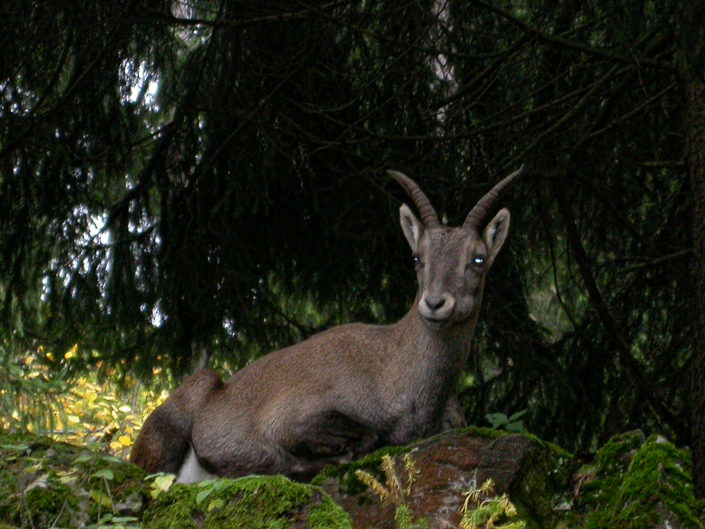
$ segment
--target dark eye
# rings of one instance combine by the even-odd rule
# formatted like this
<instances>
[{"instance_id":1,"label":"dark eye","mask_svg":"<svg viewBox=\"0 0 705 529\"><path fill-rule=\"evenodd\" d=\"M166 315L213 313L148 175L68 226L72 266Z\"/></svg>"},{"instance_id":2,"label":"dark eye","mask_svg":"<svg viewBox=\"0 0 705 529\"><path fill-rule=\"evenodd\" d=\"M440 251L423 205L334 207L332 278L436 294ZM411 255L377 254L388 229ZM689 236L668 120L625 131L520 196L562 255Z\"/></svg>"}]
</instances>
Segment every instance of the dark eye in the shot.
<instances>
[{"instance_id":1,"label":"dark eye","mask_svg":"<svg viewBox=\"0 0 705 529\"><path fill-rule=\"evenodd\" d=\"M485 257L481 255L477 256L473 259L473 264L477 266L483 266L485 262Z\"/></svg>"},{"instance_id":2,"label":"dark eye","mask_svg":"<svg viewBox=\"0 0 705 529\"><path fill-rule=\"evenodd\" d=\"M422 266L422 263L420 258L418 255L414 255L413 257L413 261L414 265L421 266Z\"/></svg>"}]
</instances>

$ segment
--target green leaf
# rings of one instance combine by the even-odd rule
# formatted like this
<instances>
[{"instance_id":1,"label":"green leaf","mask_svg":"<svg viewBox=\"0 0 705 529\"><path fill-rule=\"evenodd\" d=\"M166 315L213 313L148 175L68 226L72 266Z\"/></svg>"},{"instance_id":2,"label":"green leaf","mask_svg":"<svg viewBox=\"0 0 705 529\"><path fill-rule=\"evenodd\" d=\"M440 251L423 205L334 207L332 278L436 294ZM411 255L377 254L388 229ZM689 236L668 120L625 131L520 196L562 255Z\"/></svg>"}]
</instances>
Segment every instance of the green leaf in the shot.
<instances>
[{"instance_id":1,"label":"green leaf","mask_svg":"<svg viewBox=\"0 0 705 529\"><path fill-rule=\"evenodd\" d=\"M159 474L155 474L154 480L150 486L150 496L154 499L158 497L162 492L167 492L176 479L176 475L170 474L161 473Z\"/></svg>"},{"instance_id":2,"label":"green leaf","mask_svg":"<svg viewBox=\"0 0 705 529\"><path fill-rule=\"evenodd\" d=\"M14 445L6 444L2 444L0 447L4 450L11 450L15 451L24 452L28 450L29 449L29 445L25 444Z\"/></svg>"},{"instance_id":3,"label":"green leaf","mask_svg":"<svg viewBox=\"0 0 705 529\"><path fill-rule=\"evenodd\" d=\"M111 518L111 522L117 524L121 524L126 523L135 522L139 520L137 517L131 516L125 516L121 517L117 516L114 516Z\"/></svg>"},{"instance_id":4,"label":"green leaf","mask_svg":"<svg viewBox=\"0 0 705 529\"><path fill-rule=\"evenodd\" d=\"M104 479L109 480L113 480L114 478L114 474L112 470L108 469L101 469L94 473L91 477L95 477Z\"/></svg>"},{"instance_id":5,"label":"green leaf","mask_svg":"<svg viewBox=\"0 0 705 529\"><path fill-rule=\"evenodd\" d=\"M89 494L93 501L105 508L112 509L112 502L109 496L105 493L101 491L97 490L90 490Z\"/></svg>"},{"instance_id":6,"label":"green leaf","mask_svg":"<svg viewBox=\"0 0 705 529\"><path fill-rule=\"evenodd\" d=\"M225 504L224 500L220 498L218 498L211 501L208 506L208 511L211 511L215 509L219 509L223 507Z\"/></svg>"},{"instance_id":7,"label":"green leaf","mask_svg":"<svg viewBox=\"0 0 705 529\"><path fill-rule=\"evenodd\" d=\"M491 424L493 429L500 428L508 423L508 419L506 415L502 413L495 413L491 414L486 414L486 418Z\"/></svg>"},{"instance_id":8,"label":"green leaf","mask_svg":"<svg viewBox=\"0 0 705 529\"><path fill-rule=\"evenodd\" d=\"M512 422L506 425L506 429L509 431L517 433L521 433L525 432L525 427L524 429L523 421L519 420L520 421Z\"/></svg>"},{"instance_id":9,"label":"green leaf","mask_svg":"<svg viewBox=\"0 0 705 529\"><path fill-rule=\"evenodd\" d=\"M196 495L196 502L197 504L201 504L213 491L213 489L209 488L203 490Z\"/></svg>"},{"instance_id":10,"label":"green leaf","mask_svg":"<svg viewBox=\"0 0 705 529\"><path fill-rule=\"evenodd\" d=\"M510 423L516 421L522 417L528 412L528 408L524 409L511 415L508 420Z\"/></svg>"},{"instance_id":11,"label":"green leaf","mask_svg":"<svg viewBox=\"0 0 705 529\"><path fill-rule=\"evenodd\" d=\"M122 464L123 462L120 458L113 456L107 455L103 455L102 457L101 455L101 460L111 463L118 463Z\"/></svg>"}]
</instances>

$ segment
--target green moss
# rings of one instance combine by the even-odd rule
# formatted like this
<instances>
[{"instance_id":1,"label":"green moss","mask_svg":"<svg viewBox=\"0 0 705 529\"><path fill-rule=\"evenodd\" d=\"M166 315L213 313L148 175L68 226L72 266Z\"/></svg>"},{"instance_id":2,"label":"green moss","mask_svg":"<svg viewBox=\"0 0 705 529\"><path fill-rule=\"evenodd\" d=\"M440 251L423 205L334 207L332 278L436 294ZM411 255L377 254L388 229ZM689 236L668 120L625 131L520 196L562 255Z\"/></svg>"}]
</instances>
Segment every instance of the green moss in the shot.
<instances>
[{"instance_id":1,"label":"green moss","mask_svg":"<svg viewBox=\"0 0 705 529\"><path fill-rule=\"evenodd\" d=\"M143 526L153 529L163 528L180 529L193 529L197 527L196 518L192 513L194 509L192 505L194 497L196 493L191 487L175 484L169 490L169 491L158 496L158 498L150 503L145 512L142 520Z\"/></svg>"},{"instance_id":2,"label":"green moss","mask_svg":"<svg viewBox=\"0 0 705 529\"><path fill-rule=\"evenodd\" d=\"M4 467L0 469L0 519L8 522L19 523L19 518L12 514L17 512L18 501L14 496L18 489L18 481L17 476Z\"/></svg>"},{"instance_id":3,"label":"green moss","mask_svg":"<svg viewBox=\"0 0 705 529\"><path fill-rule=\"evenodd\" d=\"M240 529L284 529L298 527L304 522L309 529L337 528L346 529L351 527L348 515L318 487L294 482L282 476L255 476L236 480L221 479L188 485L175 485L166 493L159 496L148 508L143 518L143 526L147 529L214 529L224 527Z\"/></svg>"},{"instance_id":4,"label":"green moss","mask_svg":"<svg viewBox=\"0 0 705 529\"><path fill-rule=\"evenodd\" d=\"M643 445L645 441L644 435L641 431L637 430L613 436L599 451L597 455L598 468L599 472L608 473L625 470L631 458L637 449Z\"/></svg>"},{"instance_id":5,"label":"green moss","mask_svg":"<svg viewBox=\"0 0 705 529\"><path fill-rule=\"evenodd\" d=\"M55 481L49 477L46 486L34 488L25 494L24 501L26 508L23 518L25 521L30 519L34 527L67 527L72 525L72 514L76 509L79 503L78 499L73 495L71 489L67 486Z\"/></svg>"},{"instance_id":6,"label":"green moss","mask_svg":"<svg viewBox=\"0 0 705 529\"><path fill-rule=\"evenodd\" d=\"M690 461L689 455L662 438L652 438L647 441L640 432L631 432L612 438L598 453L595 481L583 485L583 507L589 509L584 524L586 529L604 529L616 527L627 529L644 529L657 526L665 521L676 527L702 529L703 525L698 519L689 465Z\"/></svg>"},{"instance_id":7,"label":"green moss","mask_svg":"<svg viewBox=\"0 0 705 529\"><path fill-rule=\"evenodd\" d=\"M508 434L506 431L499 430L486 427L469 426L458 431L464 435L477 437L481 437L491 439L496 439ZM440 435L445 435L441 433Z\"/></svg>"},{"instance_id":8,"label":"green moss","mask_svg":"<svg viewBox=\"0 0 705 529\"><path fill-rule=\"evenodd\" d=\"M322 501L314 505L310 512L308 519L308 527L311 529L346 528L353 528L348 514L327 495L324 495Z\"/></svg>"}]
</instances>

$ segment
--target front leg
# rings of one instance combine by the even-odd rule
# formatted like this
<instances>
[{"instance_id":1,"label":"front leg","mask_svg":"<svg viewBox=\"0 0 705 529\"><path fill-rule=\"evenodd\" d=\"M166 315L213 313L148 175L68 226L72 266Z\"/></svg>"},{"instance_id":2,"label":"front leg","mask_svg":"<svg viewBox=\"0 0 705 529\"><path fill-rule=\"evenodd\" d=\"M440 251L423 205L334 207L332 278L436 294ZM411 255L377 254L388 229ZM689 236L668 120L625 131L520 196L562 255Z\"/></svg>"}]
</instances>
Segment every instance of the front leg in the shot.
<instances>
[{"instance_id":1,"label":"front leg","mask_svg":"<svg viewBox=\"0 0 705 529\"><path fill-rule=\"evenodd\" d=\"M457 395L454 395L448 399L442 418L441 431L447 431L460 428L464 428L468 426L467 422L462 411Z\"/></svg>"},{"instance_id":2,"label":"front leg","mask_svg":"<svg viewBox=\"0 0 705 529\"><path fill-rule=\"evenodd\" d=\"M380 440L378 432L336 411L331 410L309 417L307 421L291 429L287 438L283 440L282 447L292 458L291 468L286 473L295 480L307 481L322 470L325 466L344 463L372 451L380 445Z\"/></svg>"}]
</instances>

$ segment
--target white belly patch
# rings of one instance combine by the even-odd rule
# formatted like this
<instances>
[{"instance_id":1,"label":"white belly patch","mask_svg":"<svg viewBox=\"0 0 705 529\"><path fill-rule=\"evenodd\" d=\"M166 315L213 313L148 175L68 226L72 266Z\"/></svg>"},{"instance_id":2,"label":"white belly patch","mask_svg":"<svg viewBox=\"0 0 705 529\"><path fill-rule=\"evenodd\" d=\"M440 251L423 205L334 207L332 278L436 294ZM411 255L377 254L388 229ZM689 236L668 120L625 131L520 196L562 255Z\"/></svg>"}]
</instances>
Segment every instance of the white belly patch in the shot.
<instances>
[{"instance_id":1,"label":"white belly patch","mask_svg":"<svg viewBox=\"0 0 705 529\"><path fill-rule=\"evenodd\" d=\"M195 453L193 447L189 446L189 451L177 475L176 483L191 483L211 479L216 479L218 476L212 474L206 471L199 463Z\"/></svg>"}]
</instances>

